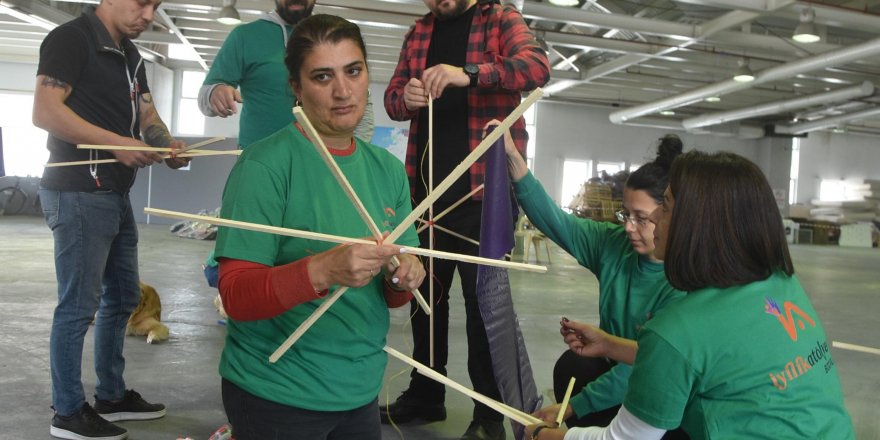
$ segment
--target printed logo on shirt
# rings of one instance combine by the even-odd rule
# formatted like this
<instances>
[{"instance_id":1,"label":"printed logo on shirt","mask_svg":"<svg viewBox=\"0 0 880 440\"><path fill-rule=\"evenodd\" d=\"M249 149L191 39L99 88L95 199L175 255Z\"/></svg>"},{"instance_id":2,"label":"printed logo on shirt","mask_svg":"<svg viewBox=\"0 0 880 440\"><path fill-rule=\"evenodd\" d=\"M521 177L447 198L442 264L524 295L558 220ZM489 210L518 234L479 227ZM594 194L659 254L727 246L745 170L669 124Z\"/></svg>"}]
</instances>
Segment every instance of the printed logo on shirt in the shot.
<instances>
[{"instance_id":1,"label":"printed logo on shirt","mask_svg":"<svg viewBox=\"0 0 880 440\"><path fill-rule=\"evenodd\" d=\"M808 372L821 361L827 357L823 368L826 375L835 364L829 353L829 349L827 341L818 342L811 350L806 359L802 356L798 356L792 361L786 363L782 370L777 373L774 372L768 373L773 386L782 391L786 390L791 383Z\"/></svg>"},{"instance_id":2,"label":"printed logo on shirt","mask_svg":"<svg viewBox=\"0 0 880 440\"><path fill-rule=\"evenodd\" d=\"M789 301L783 302L784 313L775 300L769 297L765 297L765 312L776 317L782 325L785 330L793 342L798 340L798 329L805 330L805 322L808 322L812 327L816 327L813 319L794 304ZM802 319L797 319L791 313L793 312Z\"/></svg>"},{"instance_id":3,"label":"printed logo on shirt","mask_svg":"<svg viewBox=\"0 0 880 440\"><path fill-rule=\"evenodd\" d=\"M390 229L393 229L394 225L391 220L396 217L396 212L390 207L384 207L384 213L386 217L383 221L383 227Z\"/></svg>"},{"instance_id":4,"label":"printed logo on shirt","mask_svg":"<svg viewBox=\"0 0 880 440\"><path fill-rule=\"evenodd\" d=\"M772 385L780 391L785 391L793 381L801 377L826 358L824 368L826 374L833 367L834 363L830 355L827 341L817 341L816 345L805 355L797 356L792 360L786 363L778 372L775 371L768 373ZM776 317L789 337L794 342L798 341L799 332L807 331L807 323L812 327L817 327L814 319L790 301L785 301L781 308L775 300L769 297L765 297L764 309L766 313Z\"/></svg>"}]
</instances>

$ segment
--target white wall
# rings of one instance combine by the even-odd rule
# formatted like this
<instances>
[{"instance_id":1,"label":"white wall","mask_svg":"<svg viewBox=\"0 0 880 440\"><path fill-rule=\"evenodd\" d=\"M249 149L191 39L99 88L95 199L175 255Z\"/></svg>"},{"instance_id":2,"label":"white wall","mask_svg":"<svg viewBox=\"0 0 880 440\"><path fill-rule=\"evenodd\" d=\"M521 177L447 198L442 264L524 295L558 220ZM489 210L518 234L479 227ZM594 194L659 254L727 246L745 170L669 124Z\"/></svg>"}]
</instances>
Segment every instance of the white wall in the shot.
<instances>
[{"instance_id":1,"label":"white wall","mask_svg":"<svg viewBox=\"0 0 880 440\"><path fill-rule=\"evenodd\" d=\"M800 164L798 187L798 203L808 203L819 195L819 187L822 179L837 179L861 181L863 179L880 179L880 137L848 133L837 134L829 132L814 132L801 141Z\"/></svg>"},{"instance_id":2,"label":"white wall","mask_svg":"<svg viewBox=\"0 0 880 440\"><path fill-rule=\"evenodd\" d=\"M25 63L0 61L0 90L11 91L28 91L33 92L35 89L36 80L37 64L33 63Z\"/></svg>"},{"instance_id":3,"label":"white wall","mask_svg":"<svg viewBox=\"0 0 880 440\"><path fill-rule=\"evenodd\" d=\"M172 122L172 112L174 101L174 71L162 65L151 62L145 62L147 80L154 103L160 116L167 126L171 128Z\"/></svg>"},{"instance_id":4,"label":"white wall","mask_svg":"<svg viewBox=\"0 0 880 440\"><path fill-rule=\"evenodd\" d=\"M564 159L593 160L594 170L597 161L636 163L643 164L655 158L657 142L663 135L671 133L679 135L682 139L685 151L696 149L709 152L723 150L734 152L755 161L767 172L766 164L762 165L758 156L759 146L757 141L699 135L654 128L615 125L609 122L608 115L612 109L546 101L538 102L536 115L537 135L535 167L535 175L541 182L551 197L559 203Z\"/></svg>"}]
</instances>

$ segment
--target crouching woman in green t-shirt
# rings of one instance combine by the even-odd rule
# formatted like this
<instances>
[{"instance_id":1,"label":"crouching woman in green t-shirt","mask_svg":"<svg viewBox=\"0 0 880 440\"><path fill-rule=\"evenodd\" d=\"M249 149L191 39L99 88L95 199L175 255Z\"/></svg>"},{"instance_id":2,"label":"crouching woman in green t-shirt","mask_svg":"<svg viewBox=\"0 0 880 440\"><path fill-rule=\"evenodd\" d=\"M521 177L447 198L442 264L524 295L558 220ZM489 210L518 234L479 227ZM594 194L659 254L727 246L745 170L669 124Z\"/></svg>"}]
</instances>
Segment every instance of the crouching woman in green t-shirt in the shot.
<instances>
[{"instance_id":1,"label":"crouching woman in green t-shirt","mask_svg":"<svg viewBox=\"0 0 880 440\"><path fill-rule=\"evenodd\" d=\"M628 439L659 440L665 431L681 425L692 439L854 439L852 422L844 406L840 383L821 321L794 274L781 219L771 188L761 170L746 158L730 153L705 154L694 150L677 158L672 166L663 206L654 217L656 256L665 260L665 273L671 285L688 293L686 297L659 312L639 334L637 355L621 410L608 428L575 428L568 431L532 425L526 431L539 440ZM567 334L569 345L578 345L580 339ZM584 335L588 341L596 335Z\"/></svg>"},{"instance_id":2,"label":"crouching woman in green t-shirt","mask_svg":"<svg viewBox=\"0 0 880 440\"><path fill-rule=\"evenodd\" d=\"M215 250L220 264L219 289L230 320L220 363L224 407L238 440L345 438L379 440L381 436L377 398L387 360L383 349L389 325L388 308L407 304L426 274L417 257L401 252L400 246L355 244L334 246L330 243L220 227ZM364 43L357 26L339 17L318 14L298 24L288 44L286 61L293 90L308 117L373 220L382 230L391 231L411 212L410 193L403 165L391 153L354 137L353 133L364 112L369 84ZM224 191L221 213L223 218L349 237L370 236L370 231L299 125L291 124L246 149L231 172ZM331 288L350 288L275 364L268 357L315 311ZM412 225L397 243L405 247L420 244ZM391 256L399 256L400 266L395 268L389 264Z\"/></svg>"}]
</instances>

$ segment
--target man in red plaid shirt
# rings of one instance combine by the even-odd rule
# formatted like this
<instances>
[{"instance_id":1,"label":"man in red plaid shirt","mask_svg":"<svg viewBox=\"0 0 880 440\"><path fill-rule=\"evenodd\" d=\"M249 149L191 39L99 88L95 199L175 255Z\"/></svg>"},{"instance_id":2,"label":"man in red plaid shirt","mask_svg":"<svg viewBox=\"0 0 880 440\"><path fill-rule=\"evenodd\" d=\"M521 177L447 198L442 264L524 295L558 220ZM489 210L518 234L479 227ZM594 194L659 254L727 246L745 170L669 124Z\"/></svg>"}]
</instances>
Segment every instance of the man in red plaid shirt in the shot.
<instances>
[{"instance_id":1,"label":"man in red plaid shirt","mask_svg":"<svg viewBox=\"0 0 880 440\"><path fill-rule=\"evenodd\" d=\"M395 72L385 93L385 107L392 120L411 120L406 165L415 204L424 199L432 186L438 184L480 143L485 124L493 119L503 120L521 102L521 93L544 85L549 80L549 64L546 54L516 8L488 0L423 0L431 12L417 21L407 34ZM499 401L501 396L494 378L486 333L476 298L476 265L446 260L434 260L434 369L445 375L448 355L449 291L454 273L458 269L465 301L469 375L475 390ZM407 390L391 405L380 407L383 423L402 423L416 419L434 421L446 419L445 386L414 372ZM477 193L436 222L439 226L474 240L479 240L482 193ZM473 414L473 420L462 439L503 439L505 435L501 415L477 402ZM465 197L484 181L484 163L478 161L441 196L434 206L434 212L440 212ZM413 301L414 359L429 364L429 319ZM436 229L433 248L445 251L477 255L479 246ZM510 130L518 149L525 156L527 137L524 120L520 118ZM434 150L430 161L427 154L429 95L433 100L434 121L432 139ZM420 235L423 247L429 246L426 232ZM429 181L429 162L433 162L433 182ZM419 290L427 293L430 276Z\"/></svg>"}]
</instances>

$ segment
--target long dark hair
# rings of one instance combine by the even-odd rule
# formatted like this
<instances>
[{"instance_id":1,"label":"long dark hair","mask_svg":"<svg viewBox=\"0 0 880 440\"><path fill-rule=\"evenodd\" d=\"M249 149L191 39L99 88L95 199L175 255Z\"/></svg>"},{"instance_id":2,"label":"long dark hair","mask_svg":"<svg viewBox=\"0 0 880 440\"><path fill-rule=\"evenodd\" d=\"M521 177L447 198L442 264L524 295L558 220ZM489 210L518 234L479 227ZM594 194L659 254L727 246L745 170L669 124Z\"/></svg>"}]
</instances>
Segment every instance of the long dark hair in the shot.
<instances>
[{"instance_id":1,"label":"long dark hair","mask_svg":"<svg viewBox=\"0 0 880 440\"><path fill-rule=\"evenodd\" d=\"M669 188L675 201L666 240L665 271L670 284L677 289L688 291L709 287L724 288L766 279L777 270L791 276L794 270L786 240L781 216L770 186L763 172L752 162L741 156L726 152L709 154L697 151L691 151L678 157L672 165L669 175Z\"/></svg>"},{"instance_id":2,"label":"long dark hair","mask_svg":"<svg viewBox=\"0 0 880 440\"><path fill-rule=\"evenodd\" d=\"M625 187L634 190L644 190L660 205L663 201L663 194L668 184L668 176L670 167L675 158L683 152L683 145L681 139L673 133L660 138L657 150L657 155L654 161L648 163L642 166L630 175L626 182Z\"/></svg>"},{"instance_id":3,"label":"long dark hair","mask_svg":"<svg viewBox=\"0 0 880 440\"><path fill-rule=\"evenodd\" d=\"M325 14L317 14L307 18L296 25L287 45L285 63L288 69L290 81L296 84L300 84L300 71L306 57L314 51L315 47L324 43L331 43L336 44L344 40L352 40L360 49L366 62L366 49L364 41L358 26L341 17Z\"/></svg>"}]
</instances>

